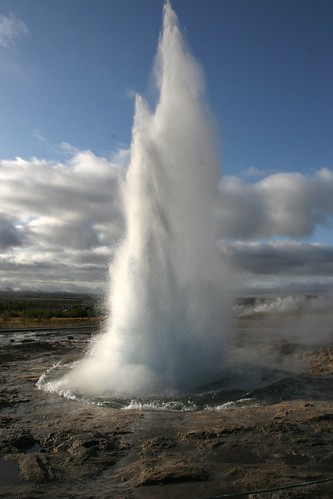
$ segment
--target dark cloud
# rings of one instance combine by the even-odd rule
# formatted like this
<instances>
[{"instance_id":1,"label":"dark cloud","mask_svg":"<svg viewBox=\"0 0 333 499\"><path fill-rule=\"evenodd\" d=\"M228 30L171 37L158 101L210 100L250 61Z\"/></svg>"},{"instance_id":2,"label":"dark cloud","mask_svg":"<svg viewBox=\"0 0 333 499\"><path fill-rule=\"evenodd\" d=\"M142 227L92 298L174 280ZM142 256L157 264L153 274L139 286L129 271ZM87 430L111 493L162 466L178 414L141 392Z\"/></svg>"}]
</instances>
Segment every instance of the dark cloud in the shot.
<instances>
[{"instance_id":1,"label":"dark cloud","mask_svg":"<svg viewBox=\"0 0 333 499\"><path fill-rule=\"evenodd\" d=\"M8 248L22 244L22 235L15 225L13 221L12 221L5 215L0 213L0 250L8 249Z\"/></svg>"},{"instance_id":2,"label":"dark cloud","mask_svg":"<svg viewBox=\"0 0 333 499\"><path fill-rule=\"evenodd\" d=\"M232 257L236 266L253 274L266 275L273 275L285 274L283 275L322 276L333 275L333 247L320 244L310 244L300 243L293 241L282 241L271 243L248 243L240 242L227 245L227 251Z\"/></svg>"}]
</instances>

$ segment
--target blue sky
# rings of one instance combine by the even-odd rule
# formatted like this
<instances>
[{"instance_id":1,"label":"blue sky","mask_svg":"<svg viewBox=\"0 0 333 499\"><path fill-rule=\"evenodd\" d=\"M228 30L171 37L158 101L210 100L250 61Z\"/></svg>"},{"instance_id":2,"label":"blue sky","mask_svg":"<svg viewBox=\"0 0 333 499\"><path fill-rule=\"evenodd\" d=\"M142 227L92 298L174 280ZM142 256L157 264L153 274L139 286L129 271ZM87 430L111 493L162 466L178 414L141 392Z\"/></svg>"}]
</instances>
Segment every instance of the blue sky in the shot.
<instances>
[{"instance_id":1,"label":"blue sky","mask_svg":"<svg viewBox=\"0 0 333 499\"><path fill-rule=\"evenodd\" d=\"M67 163L87 150L97 162L103 158L112 162L114 157L125 156L130 144L135 92L139 92L153 105L157 97L153 82L152 67L161 26L164 0L0 0L0 161L14 161L17 156L26 161L31 169L31 182L34 175L34 161ZM176 0L172 3L193 54L202 64L206 77L208 101L218 123L224 175L234 177L248 187L274 174L297 172L316 183L316 172L325 169L333 171L333 58L333 2L329 0ZM332 245L332 212L325 206L309 208L309 212L328 209L324 223L313 224L309 230L283 230L266 236L275 240L289 238L304 242ZM13 208L11 213L3 211L6 254L19 259L18 245L8 245L7 241L13 241L24 224ZM26 220L35 218L36 214L26 215Z\"/></svg>"},{"instance_id":2,"label":"blue sky","mask_svg":"<svg viewBox=\"0 0 333 499\"><path fill-rule=\"evenodd\" d=\"M332 58L333 36L333 5L331 1L315 0L235 0L175 0L173 4L193 52L203 65L206 74L208 99L220 125L224 168L226 174L240 173L250 167L271 171L312 171L332 163L333 113L332 108L333 68ZM5 158L37 156L53 158L58 154L51 146L66 142L102 155L129 143L133 112L132 91L137 91L153 102L154 96L150 75L161 23L163 1L157 0L55 0L1 0L1 15L15 16L24 22L30 32L15 39L15 51L8 56L17 67L16 74L3 68L0 84L1 130L1 155Z\"/></svg>"}]
</instances>

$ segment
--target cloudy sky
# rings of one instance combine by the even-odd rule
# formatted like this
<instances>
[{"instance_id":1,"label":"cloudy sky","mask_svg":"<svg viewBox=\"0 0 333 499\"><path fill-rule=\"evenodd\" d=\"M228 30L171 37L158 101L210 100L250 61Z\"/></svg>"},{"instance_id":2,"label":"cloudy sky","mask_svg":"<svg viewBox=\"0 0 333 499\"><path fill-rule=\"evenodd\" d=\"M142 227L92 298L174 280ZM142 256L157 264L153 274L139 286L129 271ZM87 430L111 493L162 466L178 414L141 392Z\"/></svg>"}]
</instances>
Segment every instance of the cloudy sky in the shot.
<instances>
[{"instance_id":1,"label":"cloudy sky","mask_svg":"<svg viewBox=\"0 0 333 499\"><path fill-rule=\"evenodd\" d=\"M107 279L108 263L124 230L123 209L119 188L128 164L133 114L133 95L139 91L152 105L157 99L151 71L161 25L163 0L0 0L0 289L66 290L95 292L103 290ZM202 64L206 77L208 102L218 122L222 157L217 216L221 251L229 254L244 273L244 287L265 290L273 288L302 291L322 290L333 287L333 94L333 2L329 0L173 0L173 5L192 51Z\"/></svg>"}]
</instances>

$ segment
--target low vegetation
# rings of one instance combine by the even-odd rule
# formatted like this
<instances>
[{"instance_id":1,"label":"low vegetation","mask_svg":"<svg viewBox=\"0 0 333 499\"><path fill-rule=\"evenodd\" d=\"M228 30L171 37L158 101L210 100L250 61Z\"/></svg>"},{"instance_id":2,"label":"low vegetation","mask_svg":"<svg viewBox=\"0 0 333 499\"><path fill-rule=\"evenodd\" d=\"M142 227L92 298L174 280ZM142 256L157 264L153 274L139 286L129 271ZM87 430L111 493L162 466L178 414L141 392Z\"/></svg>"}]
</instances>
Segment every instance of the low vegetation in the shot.
<instances>
[{"instance_id":1,"label":"low vegetation","mask_svg":"<svg viewBox=\"0 0 333 499\"><path fill-rule=\"evenodd\" d=\"M72 323L77 321L84 322L96 322L102 319L104 315L104 311L101 305L101 300L95 297L91 297L87 295L67 294L34 294L12 293L0 293L0 328L15 327L34 324L35 325L49 323Z\"/></svg>"}]
</instances>

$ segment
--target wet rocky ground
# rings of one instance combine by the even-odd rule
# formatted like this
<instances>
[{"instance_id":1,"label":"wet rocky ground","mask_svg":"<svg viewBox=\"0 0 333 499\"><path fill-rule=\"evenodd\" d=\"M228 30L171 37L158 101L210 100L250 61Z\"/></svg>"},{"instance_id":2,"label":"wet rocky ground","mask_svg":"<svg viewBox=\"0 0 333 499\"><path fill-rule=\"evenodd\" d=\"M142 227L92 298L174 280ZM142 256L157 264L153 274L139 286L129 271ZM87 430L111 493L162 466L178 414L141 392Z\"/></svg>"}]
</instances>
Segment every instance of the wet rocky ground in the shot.
<instances>
[{"instance_id":1,"label":"wet rocky ground","mask_svg":"<svg viewBox=\"0 0 333 499\"><path fill-rule=\"evenodd\" d=\"M333 345L297 347L285 341L273 345L274 358L297 354L305 359L304 369L290 389L286 390L289 381L277 383L270 387L266 405L226 405L218 410L206 410L183 412L115 409L90 405L38 390L35 383L45 371L60 361L69 361L79 357L87 346L91 331L87 330L58 330L46 332L1 332L0 371L1 390L0 401L1 414L0 425L0 498L142 498L181 499L217 497L243 492L243 497L287 498L291 497L318 498L333 498ZM284 489L257 494L252 491L285 487ZM293 486L318 481L322 482L300 487Z\"/></svg>"}]
</instances>

